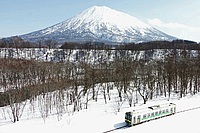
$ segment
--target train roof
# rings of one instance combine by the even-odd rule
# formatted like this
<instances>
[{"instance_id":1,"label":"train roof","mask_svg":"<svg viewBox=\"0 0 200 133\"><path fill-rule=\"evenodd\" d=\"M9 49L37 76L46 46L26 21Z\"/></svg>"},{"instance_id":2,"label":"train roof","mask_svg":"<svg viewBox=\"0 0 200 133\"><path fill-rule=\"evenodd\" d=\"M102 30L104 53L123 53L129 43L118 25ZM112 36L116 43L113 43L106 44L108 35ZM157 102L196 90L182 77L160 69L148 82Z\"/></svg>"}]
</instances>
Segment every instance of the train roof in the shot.
<instances>
[{"instance_id":1,"label":"train roof","mask_svg":"<svg viewBox=\"0 0 200 133\"><path fill-rule=\"evenodd\" d=\"M173 103L164 103L166 104L162 104L150 106L144 108L138 109L133 110L133 113L138 113L149 112L153 110L156 110L170 107L171 106L175 106L175 104Z\"/></svg>"}]
</instances>

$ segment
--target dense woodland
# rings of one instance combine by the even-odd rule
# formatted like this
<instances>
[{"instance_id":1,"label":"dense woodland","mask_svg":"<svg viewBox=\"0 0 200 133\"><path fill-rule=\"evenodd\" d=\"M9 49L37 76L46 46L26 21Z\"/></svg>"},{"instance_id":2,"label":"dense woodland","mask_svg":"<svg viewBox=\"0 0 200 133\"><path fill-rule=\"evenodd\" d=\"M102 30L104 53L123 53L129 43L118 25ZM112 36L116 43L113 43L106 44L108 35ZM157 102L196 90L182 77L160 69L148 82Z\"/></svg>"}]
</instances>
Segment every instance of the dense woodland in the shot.
<instances>
[{"instance_id":1,"label":"dense woodland","mask_svg":"<svg viewBox=\"0 0 200 133\"><path fill-rule=\"evenodd\" d=\"M80 49L85 54L78 54L75 62L68 58L63 62L29 60L13 58L0 58L0 107L4 107L7 106L10 111L10 117L13 122L19 121L19 119L23 112L23 109L28 101L32 104L38 102L37 106L40 108L41 115L45 120L54 108L58 116L61 117L63 113L69 111L69 107L73 107L73 112L86 108L88 108L88 102L92 100L98 101L98 95L103 95L105 104L111 99L110 92L114 87L118 93L119 102L127 101L131 107L139 101L133 101L139 97L142 99L144 104L150 99L162 96L169 98L173 95L176 95L181 98L189 94L194 95L200 92L200 44L189 41L177 40L172 42L163 41L151 42L140 44L130 44L114 46L100 43L87 43L86 45L74 43L66 43L60 48L65 49L65 57L70 57L73 49ZM154 60L146 58L140 58L138 52L141 50L150 50L153 49L171 49L165 57L164 59L160 59ZM93 56L98 59L92 62L89 57L90 51L95 51ZM195 50L196 54L195 56L191 56L191 50ZM48 43L54 43L47 46L55 46L55 42L50 41ZM130 56L130 52L136 56L134 58ZM114 50L115 54L110 53ZM102 54L102 50L104 50L103 56ZM110 61L111 55L113 59ZM0 46L3 46L1 42Z\"/></svg>"},{"instance_id":2,"label":"dense woodland","mask_svg":"<svg viewBox=\"0 0 200 133\"><path fill-rule=\"evenodd\" d=\"M164 41L163 41L143 42L138 44L132 43L119 43L121 44L115 43L109 43L109 44L98 42L86 42L82 43L74 42L66 42L62 44L59 44L58 42L51 40L41 40L34 42L30 42L26 41L21 38L17 36L15 36L13 37L0 39L0 48L42 48L40 47L47 48L56 48L60 47L62 49L110 49L137 50L143 50L162 49L180 49L195 50L199 50L200 48L200 43L194 42L195 41L184 40Z\"/></svg>"}]
</instances>

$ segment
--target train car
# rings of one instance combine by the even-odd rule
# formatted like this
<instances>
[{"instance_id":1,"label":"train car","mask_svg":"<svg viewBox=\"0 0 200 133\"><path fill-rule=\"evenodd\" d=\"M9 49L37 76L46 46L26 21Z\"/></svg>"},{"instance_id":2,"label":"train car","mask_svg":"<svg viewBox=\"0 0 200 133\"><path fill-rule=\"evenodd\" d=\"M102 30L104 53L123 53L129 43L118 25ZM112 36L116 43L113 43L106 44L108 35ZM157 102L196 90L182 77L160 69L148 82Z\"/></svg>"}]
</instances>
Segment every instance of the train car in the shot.
<instances>
[{"instance_id":1,"label":"train car","mask_svg":"<svg viewBox=\"0 0 200 133\"><path fill-rule=\"evenodd\" d=\"M125 113L125 121L128 126L132 126L145 122L155 119L156 119L167 116L172 115L176 113L176 105L173 103L165 103L167 104L156 105L148 107L135 110L128 112Z\"/></svg>"}]
</instances>

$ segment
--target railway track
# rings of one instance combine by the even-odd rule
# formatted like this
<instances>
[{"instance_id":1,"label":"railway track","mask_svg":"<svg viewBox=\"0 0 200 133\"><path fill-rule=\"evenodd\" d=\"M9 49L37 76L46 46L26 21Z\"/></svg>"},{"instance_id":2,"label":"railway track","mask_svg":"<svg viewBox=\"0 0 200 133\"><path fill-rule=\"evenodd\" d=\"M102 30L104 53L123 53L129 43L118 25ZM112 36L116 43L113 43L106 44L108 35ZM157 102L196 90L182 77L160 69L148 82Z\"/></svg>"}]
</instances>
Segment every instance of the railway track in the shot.
<instances>
[{"instance_id":1,"label":"railway track","mask_svg":"<svg viewBox=\"0 0 200 133\"><path fill-rule=\"evenodd\" d=\"M107 133L121 129L125 128L124 129L129 127L126 125L124 126L123 126L113 129L103 132L103 133Z\"/></svg>"},{"instance_id":2,"label":"railway track","mask_svg":"<svg viewBox=\"0 0 200 133\"><path fill-rule=\"evenodd\" d=\"M114 129L109 130L102 133L107 133L111 132L121 129L129 128L128 127L127 125L119 127L118 127ZM200 109L200 107L196 107L194 108L187 109L180 111L176 112L176 114L185 112L193 110Z\"/></svg>"},{"instance_id":3,"label":"railway track","mask_svg":"<svg viewBox=\"0 0 200 133\"><path fill-rule=\"evenodd\" d=\"M197 109L200 109L200 107L194 107L196 108L192 108L180 111L176 112L176 114L185 112Z\"/></svg>"}]
</instances>

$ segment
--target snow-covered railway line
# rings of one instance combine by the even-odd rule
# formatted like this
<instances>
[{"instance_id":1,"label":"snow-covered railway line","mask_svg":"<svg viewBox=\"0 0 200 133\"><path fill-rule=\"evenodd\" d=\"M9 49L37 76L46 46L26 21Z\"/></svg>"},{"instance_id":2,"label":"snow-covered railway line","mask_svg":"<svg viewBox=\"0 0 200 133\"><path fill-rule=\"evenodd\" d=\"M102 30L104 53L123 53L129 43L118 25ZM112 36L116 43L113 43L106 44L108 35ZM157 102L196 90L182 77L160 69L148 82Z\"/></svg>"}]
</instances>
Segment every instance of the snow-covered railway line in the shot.
<instances>
[{"instance_id":1,"label":"snow-covered railway line","mask_svg":"<svg viewBox=\"0 0 200 133\"><path fill-rule=\"evenodd\" d=\"M130 127L126 125L124 126L123 126L113 129L103 132L103 133L107 133L121 129L124 129Z\"/></svg>"},{"instance_id":2,"label":"snow-covered railway line","mask_svg":"<svg viewBox=\"0 0 200 133\"><path fill-rule=\"evenodd\" d=\"M115 131L121 129L125 129L130 127L127 125L119 127L118 127L114 129L109 130L102 133L107 133ZM193 108L187 109L175 112L177 113L175 114L178 114L190 111L200 109L200 107L195 107ZM148 122L148 121L147 120L147 122ZM135 126L136 126L136 125L135 124Z\"/></svg>"},{"instance_id":3,"label":"snow-covered railway line","mask_svg":"<svg viewBox=\"0 0 200 133\"><path fill-rule=\"evenodd\" d=\"M196 107L194 108L186 109L181 111L177 111L176 114L185 112L197 109L200 109L200 107Z\"/></svg>"}]
</instances>

